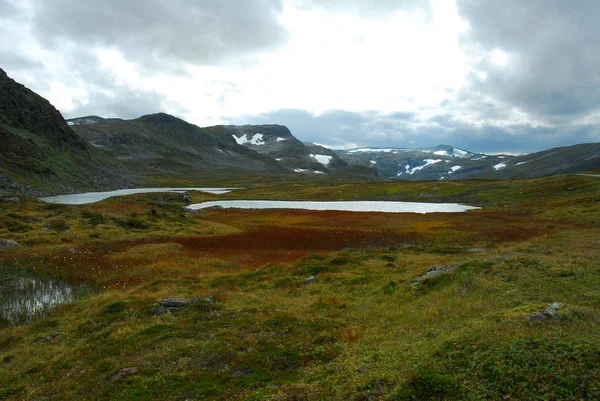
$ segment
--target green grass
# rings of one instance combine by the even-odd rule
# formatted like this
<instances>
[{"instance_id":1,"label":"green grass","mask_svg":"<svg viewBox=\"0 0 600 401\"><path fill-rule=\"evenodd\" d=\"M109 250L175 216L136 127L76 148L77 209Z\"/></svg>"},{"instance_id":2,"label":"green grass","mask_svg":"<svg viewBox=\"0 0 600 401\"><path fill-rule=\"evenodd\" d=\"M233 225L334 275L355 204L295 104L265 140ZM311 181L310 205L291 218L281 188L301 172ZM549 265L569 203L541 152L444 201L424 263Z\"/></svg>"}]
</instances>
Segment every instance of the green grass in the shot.
<instances>
[{"instance_id":1,"label":"green grass","mask_svg":"<svg viewBox=\"0 0 600 401\"><path fill-rule=\"evenodd\" d=\"M289 199L381 199L418 200L423 192L435 194L427 200L470 202L486 206L484 210L455 215L393 216L263 211L214 210L195 213L182 211L177 195L151 194L111 199L89 206L55 206L26 201L0 209L0 234L25 244L0 254L4 264L66 280L85 279L99 290L96 294L59 308L44 320L0 330L0 399L95 399L118 400L176 399L284 400L304 399L401 400L596 399L600 393L600 336L600 273L598 179L566 176L524 181L333 185L329 186L253 185L222 198ZM327 239L356 233L376 241L380 232L396 235L397 243L386 247L364 244L329 249L318 242L301 249L264 245L286 234L293 245L299 228ZM159 298L212 296L215 302L201 301L173 314L153 316L147 312ZM553 302L563 302L558 319L527 321L526 317L541 312ZM417 281L431 266L455 265L459 266L438 278ZM226 243L237 236L263 246L228 248ZM17 233L9 231L17 219L31 228ZM117 379L118 370L134 367L137 373ZM52 342L35 342L56 332L63 333ZM194 201L220 198L193 192ZM315 283L303 284L308 276L315 276Z\"/></svg>"}]
</instances>

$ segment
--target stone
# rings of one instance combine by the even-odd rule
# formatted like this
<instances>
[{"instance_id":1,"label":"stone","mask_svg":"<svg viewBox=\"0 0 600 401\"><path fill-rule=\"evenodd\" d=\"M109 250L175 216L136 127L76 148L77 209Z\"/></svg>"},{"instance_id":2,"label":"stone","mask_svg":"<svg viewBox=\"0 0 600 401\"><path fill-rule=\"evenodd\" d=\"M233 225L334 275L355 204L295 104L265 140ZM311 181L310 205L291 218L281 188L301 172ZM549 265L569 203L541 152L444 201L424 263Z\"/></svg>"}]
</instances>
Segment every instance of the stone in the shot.
<instances>
[{"instance_id":1,"label":"stone","mask_svg":"<svg viewBox=\"0 0 600 401\"><path fill-rule=\"evenodd\" d=\"M427 279L436 277L456 269L458 267L458 263L454 265L444 265L431 267L425 274L417 279L417 283L419 283L424 280Z\"/></svg>"},{"instance_id":2,"label":"stone","mask_svg":"<svg viewBox=\"0 0 600 401\"><path fill-rule=\"evenodd\" d=\"M485 252L486 250L486 248L478 247L474 247L476 248L470 248L469 247L468 252Z\"/></svg>"},{"instance_id":3,"label":"stone","mask_svg":"<svg viewBox=\"0 0 600 401\"><path fill-rule=\"evenodd\" d=\"M168 298L164 299L161 299L156 302L163 307L168 308L179 308L185 306L190 303L190 300L186 298Z\"/></svg>"},{"instance_id":4,"label":"stone","mask_svg":"<svg viewBox=\"0 0 600 401\"><path fill-rule=\"evenodd\" d=\"M303 284L307 285L305 284L310 284L316 282L316 280L314 276L309 276L311 277L306 278L303 283Z\"/></svg>"},{"instance_id":5,"label":"stone","mask_svg":"<svg viewBox=\"0 0 600 401\"><path fill-rule=\"evenodd\" d=\"M557 310L563 305L561 302L556 302L552 304L544 311L543 315L549 316L553 318L558 318Z\"/></svg>"},{"instance_id":6,"label":"stone","mask_svg":"<svg viewBox=\"0 0 600 401\"><path fill-rule=\"evenodd\" d=\"M117 381L130 376L134 375L138 373L138 367L126 367L128 368L123 368L118 371L114 374L110 380L112 382Z\"/></svg>"},{"instance_id":7,"label":"stone","mask_svg":"<svg viewBox=\"0 0 600 401\"><path fill-rule=\"evenodd\" d=\"M62 332L56 332L52 334L39 340L35 341L35 343L50 343L54 341L58 336L62 335Z\"/></svg>"},{"instance_id":8,"label":"stone","mask_svg":"<svg viewBox=\"0 0 600 401\"><path fill-rule=\"evenodd\" d=\"M148 310L148 314L151 316L159 316L168 313L168 310L161 306L157 307L154 307Z\"/></svg>"},{"instance_id":9,"label":"stone","mask_svg":"<svg viewBox=\"0 0 600 401\"><path fill-rule=\"evenodd\" d=\"M540 321L544 320L548 318L559 319L559 315L558 315L557 311L563 304L560 302L556 302L552 304L547 308L546 308L544 312L533 315L526 317L526 320L533 321Z\"/></svg>"},{"instance_id":10,"label":"stone","mask_svg":"<svg viewBox=\"0 0 600 401\"><path fill-rule=\"evenodd\" d=\"M4 248L8 248L20 245L19 243L13 240L9 239L0 239L0 249Z\"/></svg>"},{"instance_id":11,"label":"stone","mask_svg":"<svg viewBox=\"0 0 600 401\"><path fill-rule=\"evenodd\" d=\"M187 192L183 192L182 195L182 201L187 204L188 204L192 203L192 199L190 194Z\"/></svg>"}]
</instances>

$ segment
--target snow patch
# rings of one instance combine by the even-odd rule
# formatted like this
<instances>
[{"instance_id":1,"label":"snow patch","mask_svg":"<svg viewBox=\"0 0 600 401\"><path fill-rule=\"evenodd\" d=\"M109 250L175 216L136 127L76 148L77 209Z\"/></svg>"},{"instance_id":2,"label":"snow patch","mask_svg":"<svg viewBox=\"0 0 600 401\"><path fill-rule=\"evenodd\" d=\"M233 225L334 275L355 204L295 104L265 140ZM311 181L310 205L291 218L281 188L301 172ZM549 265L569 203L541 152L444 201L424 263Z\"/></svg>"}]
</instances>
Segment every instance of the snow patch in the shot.
<instances>
[{"instance_id":1,"label":"snow patch","mask_svg":"<svg viewBox=\"0 0 600 401\"><path fill-rule=\"evenodd\" d=\"M410 166L407 165L405 168L407 173L412 175L413 174L417 171L421 170L426 167L440 162L443 160L439 159L424 159L425 164L421 166L413 167L415 168L410 169Z\"/></svg>"},{"instance_id":2,"label":"snow patch","mask_svg":"<svg viewBox=\"0 0 600 401\"><path fill-rule=\"evenodd\" d=\"M322 171L317 170L313 172L316 174L326 174Z\"/></svg>"},{"instance_id":3,"label":"snow patch","mask_svg":"<svg viewBox=\"0 0 600 401\"><path fill-rule=\"evenodd\" d=\"M276 142L286 141L288 138L278 137L276 138Z\"/></svg>"},{"instance_id":4,"label":"snow patch","mask_svg":"<svg viewBox=\"0 0 600 401\"><path fill-rule=\"evenodd\" d=\"M238 138L234 135L232 135L232 136L239 145L243 145L247 143L249 143L253 145L264 145L265 143L263 140L263 134L257 133L251 138L249 140L246 134L244 134Z\"/></svg>"},{"instance_id":5,"label":"snow patch","mask_svg":"<svg viewBox=\"0 0 600 401\"><path fill-rule=\"evenodd\" d=\"M453 156L461 158L465 158L468 157L468 152L461 149L455 149L457 148L453 149Z\"/></svg>"},{"instance_id":6,"label":"snow patch","mask_svg":"<svg viewBox=\"0 0 600 401\"><path fill-rule=\"evenodd\" d=\"M75 124L75 123L71 121L70 121L66 123L70 126L76 125Z\"/></svg>"},{"instance_id":7,"label":"snow patch","mask_svg":"<svg viewBox=\"0 0 600 401\"><path fill-rule=\"evenodd\" d=\"M326 164L327 166L333 157L328 155L310 154L310 157L313 157L318 162L326 166Z\"/></svg>"},{"instance_id":8,"label":"snow patch","mask_svg":"<svg viewBox=\"0 0 600 401\"><path fill-rule=\"evenodd\" d=\"M504 163L500 163L493 166L493 168L497 171L502 169L506 167L506 164Z\"/></svg>"},{"instance_id":9,"label":"snow patch","mask_svg":"<svg viewBox=\"0 0 600 401\"><path fill-rule=\"evenodd\" d=\"M523 161L525 162L520 162L515 165L517 166L530 162L528 161Z\"/></svg>"},{"instance_id":10,"label":"snow patch","mask_svg":"<svg viewBox=\"0 0 600 401\"><path fill-rule=\"evenodd\" d=\"M309 171L307 169L303 169L297 168L293 170L295 171L293 172L300 173L304 173Z\"/></svg>"},{"instance_id":11,"label":"snow patch","mask_svg":"<svg viewBox=\"0 0 600 401\"><path fill-rule=\"evenodd\" d=\"M283 159L281 158L275 158L276 161L280 161Z\"/></svg>"},{"instance_id":12,"label":"snow patch","mask_svg":"<svg viewBox=\"0 0 600 401\"><path fill-rule=\"evenodd\" d=\"M370 163L374 165L378 163L377 162L373 160L370 160Z\"/></svg>"},{"instance_id":13,"label":"snow patch","mask_svg":"<svg viewBox=\"0 0 600 401\"><path fill-rule=\"evenodd\" d=\"M450 156L446 150L439 150L441 151L437 151L433 152L435 155L446 156Z\"/></svg>"},{"instance_id":14,"label":"snow patch","mask_svg":"<svg viewBox=\"0 0 600 401\"><path fill-rule=\"evenodd\" d=\"M461 166L457 165L450 168L452 169L449 171L448 170L448 174L452 174L462 168Z\"/></svg>"}]
</instances>

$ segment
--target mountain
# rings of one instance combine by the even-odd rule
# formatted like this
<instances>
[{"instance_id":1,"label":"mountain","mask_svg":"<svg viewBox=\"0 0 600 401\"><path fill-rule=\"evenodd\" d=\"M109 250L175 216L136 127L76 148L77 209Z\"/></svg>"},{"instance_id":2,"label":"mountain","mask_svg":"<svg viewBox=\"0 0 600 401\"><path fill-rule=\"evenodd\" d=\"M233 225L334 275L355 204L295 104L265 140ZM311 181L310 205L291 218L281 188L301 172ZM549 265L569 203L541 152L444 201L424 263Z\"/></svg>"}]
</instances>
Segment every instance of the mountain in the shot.
<instances>
[{"instance_id":1,"label":"mountain","mask_svg":"<svg viewBox=\"0 0 600 401\"><path fill-rule=\"evenodd\" d=\"M146 177L179 178L198 178L204 176L231 176L248 173L261 174L284 174L288 171L269 157L257 153L230 140L214 134L212 129L201 128L168 114L158 113L131 120L113 119L106 119L94 116L71 119L67 123L93 147L116 159L133 171Z\"/></svg>"},{"instance_id":2,"label":"mountain","mask_svg":"<svg viewBox=\"0 0 600 401\"><path fill-rule=\"evenodd\" d=\"M0 69L0 138L2 145L0 149L0 190L36 194L67 192L78 190L92 190L131 186L136 182L135 176L120 168L118 164L96 152L70 128L60 113L47 100L10 78L5 71Z\"/></svg>"},{"instance_id":3,"label":"mountain","mask_svg":"<svg viewBox=\"0 0 600 401\"><path fill-rule=\"evenodd\" d=\"M580 173L600 166L600 144L583 144L553 149L521 156L505 155L486 155L444 145L431 148L416 149L398 148L361 148L346 150L335 150L341 159L349 164L374 167L382 178L397 180L450 180L479 178L484 179L505 179L530 178L558 174Z\"/></svg>"},{"instance_id":4,"label":"mountain","mask_svg":"<svg viewBox=\"0 0 600 401\"><path fill-rule=\"evenodd\" d=\"M350 175L371 178L378 178L374 169L357 166L350 166L345 162L333 151L318 145L302 142L293 136L287 127L280 125L255 125L233 126L217 126L205 128L208 132L226 142L243 146L260 154L267 156L276 161L287 170L306 175L325 175L329 174L340 175Z\"/></svg>"}]
</instances>

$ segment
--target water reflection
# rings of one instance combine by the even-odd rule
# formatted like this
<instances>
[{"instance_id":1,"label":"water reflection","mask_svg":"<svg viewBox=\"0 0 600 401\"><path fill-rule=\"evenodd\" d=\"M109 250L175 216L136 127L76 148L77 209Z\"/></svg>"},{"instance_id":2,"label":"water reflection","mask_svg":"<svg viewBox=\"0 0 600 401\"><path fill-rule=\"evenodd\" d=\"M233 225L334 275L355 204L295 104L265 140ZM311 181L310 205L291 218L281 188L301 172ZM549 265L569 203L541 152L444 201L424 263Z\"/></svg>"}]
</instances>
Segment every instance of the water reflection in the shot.
<instances>
[{"instance_id":1,"label":"water reflection","mask_svg":"<svg viewBox=\"0 0 600 401\"><path fill-rule=\"evenodd\" d=\"M82 296L91 292L88 285L74 285L64 282L48 279L43 279L14 274L0 276L0 327L2 321L13 325L27 323L45 316L53 308L59 305L73 302Z\"/></svg>"}]
</instances>

